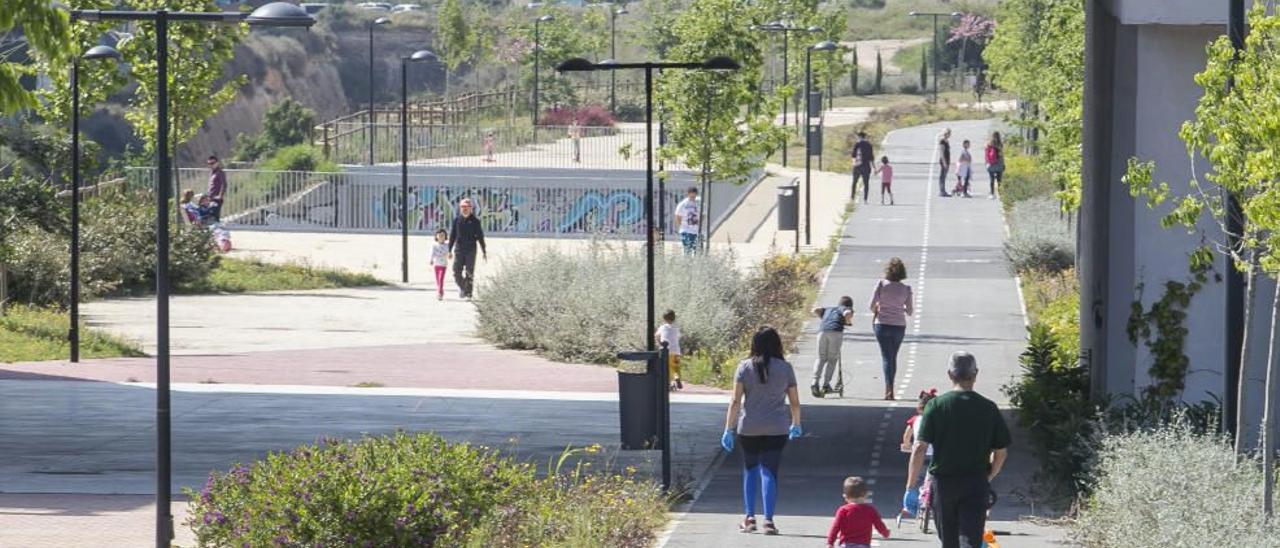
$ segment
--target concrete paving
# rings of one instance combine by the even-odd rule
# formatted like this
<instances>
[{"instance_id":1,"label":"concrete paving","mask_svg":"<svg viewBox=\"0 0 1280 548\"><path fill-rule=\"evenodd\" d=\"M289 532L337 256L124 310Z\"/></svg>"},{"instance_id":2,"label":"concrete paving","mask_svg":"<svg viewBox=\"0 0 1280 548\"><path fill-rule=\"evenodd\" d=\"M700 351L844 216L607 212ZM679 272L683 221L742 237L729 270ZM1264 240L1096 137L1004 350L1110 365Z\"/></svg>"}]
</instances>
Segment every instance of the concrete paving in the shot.
<instances>
[{"instance_id":1,"label":"concrete paving","mask_svg":"<svg viewBox=\"0 0 1280 548\"><path fill-rule=\"evenodd\" d=\"M860 475L872 482L874 504L889 521L898 512L906 474L906 455L899 451L902 429L913 412L916 393L930 388L949 389L945 373L948 354L961 348L976 354L981 371L977 390L1006 406L1008 400L998 389L1018 372L1017 357L1025 345L1024 318L1015 281L1002 256L1003 225L998 203L979 190L974 198L939 198L931 164L935 138L943 124L893 132L881 148L894 162L897 206L861 205L843 231L839 254L820 293L820 302L834 303L841 295L850 295L857 306L852 330L845 335L843 349L846 398L817 399L803 393L804 438L790 443L784 455L777 522L783 536L742 535L735 530L742 513L739 455L728 457L697 500L676 521L664 546L696 548L821 545L840 501L840 485L845 476ZM889 258L896 256L906 261L916 300L916 312L900 357L895 402L885 402L879 355L865 305ZM993 512L992 528L1002 533L1003 545L1023 547L1053 546L1063 541L1063 531L1018 519L1034 510L1028 502L1029 479L1036 466L1027 439L1016 437L1010 465L994 485L1002 500ZM966 138L981 144L992 122L952 122L955 144ZM815 352L813 336L801 340L799 353L791 357L801 377L808 380ZM904 541L930 543L937 541L905 523L890 541L874 540L874 546ZM985 180L974 184L974 189L985 189Z\"/></svg>"}]
</instances>

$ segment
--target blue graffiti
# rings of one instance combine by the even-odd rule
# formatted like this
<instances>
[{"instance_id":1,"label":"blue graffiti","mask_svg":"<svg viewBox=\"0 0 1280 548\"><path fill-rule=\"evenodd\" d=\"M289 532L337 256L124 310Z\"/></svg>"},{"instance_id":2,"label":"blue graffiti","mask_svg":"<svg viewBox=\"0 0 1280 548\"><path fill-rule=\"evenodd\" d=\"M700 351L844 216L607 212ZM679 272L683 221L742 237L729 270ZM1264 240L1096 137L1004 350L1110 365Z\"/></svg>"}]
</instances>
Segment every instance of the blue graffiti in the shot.
<instances>
[{"instance_id":1,"label":"blue graffiti","mask_svg":"<svg viewBox=\"0 0 1280 548\"><path fill-rule=\"evenodd\" d=\"M630 191L615 191L606 196L594 191L583 194L564 215L558 229L561 232L577 232L591 226L602 224L609 228L617 229L637 223L644 211L643 203L639 196Z\"/></svg>"}]
</instances>

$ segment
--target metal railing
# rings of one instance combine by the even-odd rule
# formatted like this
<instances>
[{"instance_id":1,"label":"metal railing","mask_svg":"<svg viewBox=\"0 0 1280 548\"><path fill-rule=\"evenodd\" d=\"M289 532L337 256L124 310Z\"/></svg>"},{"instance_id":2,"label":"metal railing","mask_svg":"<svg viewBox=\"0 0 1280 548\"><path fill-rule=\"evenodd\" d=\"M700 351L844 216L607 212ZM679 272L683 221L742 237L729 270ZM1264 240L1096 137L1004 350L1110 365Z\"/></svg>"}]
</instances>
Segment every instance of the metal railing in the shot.
<instances>
[{"instance_id":1,"label":"metal railing","mask_svg":"<svg viewBox=\"0 0 1280 548\"><path fill-rule=\"evenodd\" d=\"M414 167L409 176L409 225L414 233L430 233L449 224L462 197L472 198L486 232L496 235L607 235L623 238L644 237L644 173L632 171L565 172L560 170L527 170L509 174L431 167ZM222 221L231 229L252 229L353 232L395 232L401 228L401 173L368 171L320 172L226 170L228 185L221 213ZM656 203L660 214L671 211L695 179L691 173L675 173ZM715 182L718 208L708 216L715 223L723 222L729 206L751 186ZM203 189L208 180L209 170L189 168L179 170L178 185L180 189ZM126 172L130 188L155 188L154 168L132 168ZM674 233L669 222L666 233Z\"/></svg>"}]
</instances>

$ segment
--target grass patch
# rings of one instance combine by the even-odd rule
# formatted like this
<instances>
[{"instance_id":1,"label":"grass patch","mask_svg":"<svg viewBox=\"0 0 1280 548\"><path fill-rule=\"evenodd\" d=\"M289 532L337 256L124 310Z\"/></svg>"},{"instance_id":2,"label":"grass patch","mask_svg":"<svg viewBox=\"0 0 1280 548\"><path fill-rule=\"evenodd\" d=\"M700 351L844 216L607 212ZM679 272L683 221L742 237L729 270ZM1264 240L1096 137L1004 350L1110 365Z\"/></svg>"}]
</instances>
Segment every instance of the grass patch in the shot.
<instances>
[{"instance_id":1,"label":"grass patch","mask_svg":"<svg viewBox=\"0 0 1280 548\"><path fill-rule=\"evenodd\" d=\"M275 264L253 259L242 259L222 258L217 266L206 279L177 288L179 293L238 293L283 290L308 290L353 287L382 286L386 284L371 275L338 269L321 268L299 263Z\"/></svg>"},{"instance_id":2,"label":"grass patch","mask_svg":"<svg viewBox=\"0 0 1280 548\"><path fill-rule=\"evenodd\" d=\"M0 316L0 362L39 361L66 359L69 355L69 344L67 340L69 317L67 312L55 309L18 306L11 306L4 310L4 314ZM123 339L86 327L81 324L81 357L86 358L134 357L145 355L136 345Z\"/></svg>"},{"instance_id":3,"label":"grass patch","mask_svg":"<svg viewBox=\"0 0 1280 548\"><path fill-rule=\"evenodd\" d=\"M385 386L383 383L371 381L363 381L353 385L353 387L364 388L376 388Z\"/></svg>"}]
</instances>

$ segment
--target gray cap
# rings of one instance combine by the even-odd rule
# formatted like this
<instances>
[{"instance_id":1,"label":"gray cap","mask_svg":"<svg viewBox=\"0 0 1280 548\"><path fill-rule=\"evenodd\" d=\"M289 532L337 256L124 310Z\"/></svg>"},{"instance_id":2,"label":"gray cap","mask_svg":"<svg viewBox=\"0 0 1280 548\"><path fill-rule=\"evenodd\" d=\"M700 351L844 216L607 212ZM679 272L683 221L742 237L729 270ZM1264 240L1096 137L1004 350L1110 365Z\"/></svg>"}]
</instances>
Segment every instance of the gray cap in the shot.
<instances>
[{"instance_id":1,"label":"gray cap","mask_svg":"<svg viewBox=\"0 0 1280 548\"><path fill-rule=\"evenodd\" d=\"M971 380L975 378L978 371L975 357L967 351L957 351L951 354L948 372L955 380Z\"/></svg>"}]
</instances>

